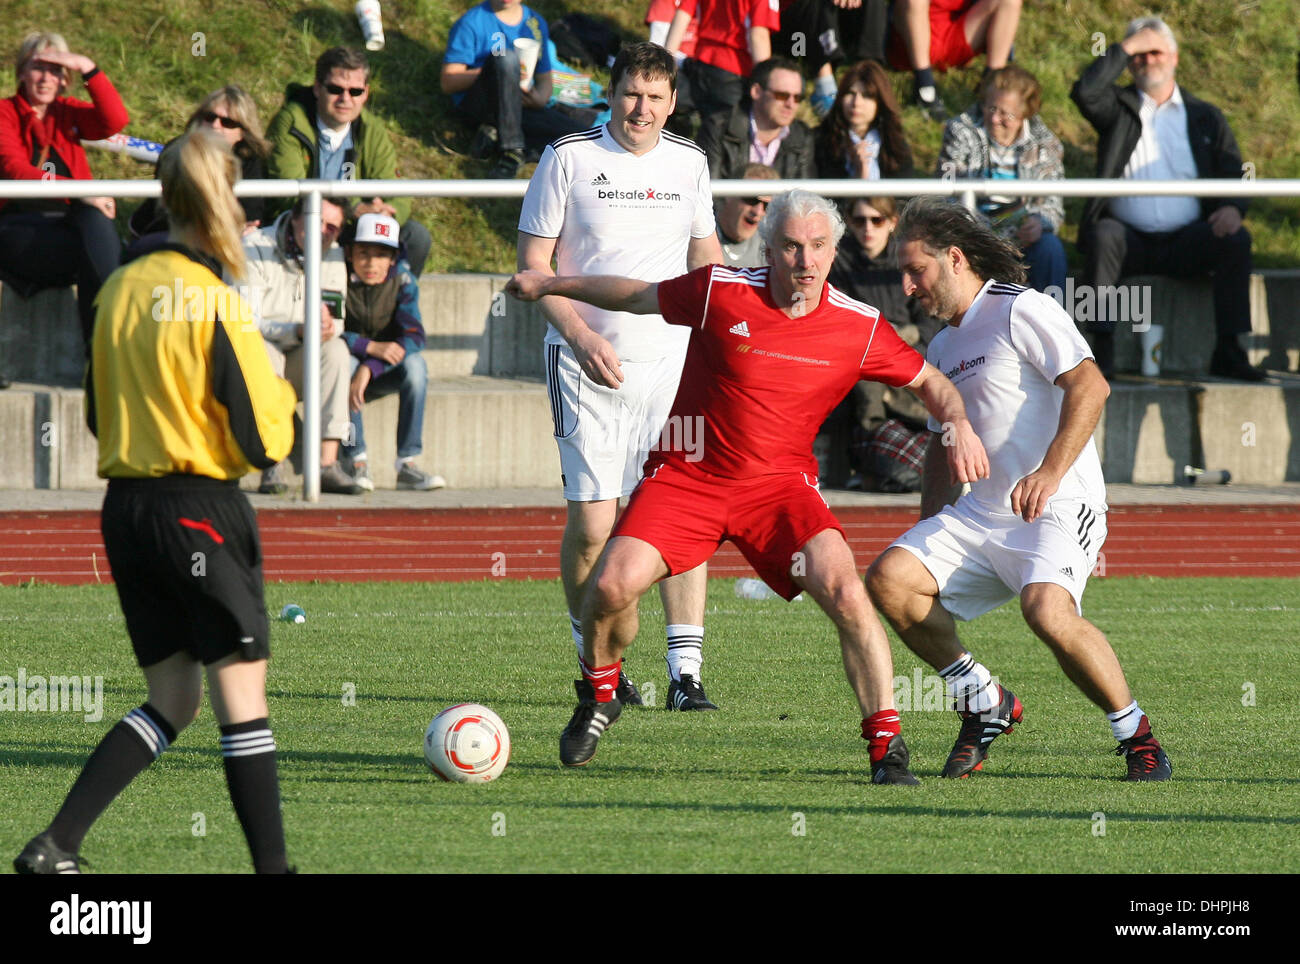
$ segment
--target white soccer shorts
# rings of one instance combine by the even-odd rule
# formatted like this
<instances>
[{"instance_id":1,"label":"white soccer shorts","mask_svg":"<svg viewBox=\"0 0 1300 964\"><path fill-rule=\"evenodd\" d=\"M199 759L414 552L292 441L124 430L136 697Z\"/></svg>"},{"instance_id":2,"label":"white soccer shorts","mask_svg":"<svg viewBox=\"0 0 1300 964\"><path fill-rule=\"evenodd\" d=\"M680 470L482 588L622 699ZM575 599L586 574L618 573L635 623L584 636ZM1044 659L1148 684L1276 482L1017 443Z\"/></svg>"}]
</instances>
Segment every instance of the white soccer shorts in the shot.
<instances>
[{"instance_id":1,"label":"white soccer shorts","mask_svg":"<svg viewBox=\"0 0 1300 964\"><path fill-rule=\"evenodd\" d=\"M969 621L1017 597L1025 586L1034 583L1055 583L1069 591L1081 616L1081 598L1107 533L1105 514L1080 501L1053 501L1041 517L1031 524L1013 516L991 516L974 509L965 496L936 515L922 521L893 543L915 555L938 582L940 603L958 620Z\"/></svg>"},{"instance_id":2,"label":"white soccer shorts","mask_svg":"<svg viewBox=\"0 0 1300 964\"><path fill-rule=\"evenodd\" d=\"M545 345L545 365L555 436L559 450L565 500L582 502L610 500L629 495L640 480L644 463L667 421L678 388L685 352L676 352L659 359L642 362L620 361L624 379L617 390L595 384L582 371L568 345Z\"/></svg>"}]
</instances>

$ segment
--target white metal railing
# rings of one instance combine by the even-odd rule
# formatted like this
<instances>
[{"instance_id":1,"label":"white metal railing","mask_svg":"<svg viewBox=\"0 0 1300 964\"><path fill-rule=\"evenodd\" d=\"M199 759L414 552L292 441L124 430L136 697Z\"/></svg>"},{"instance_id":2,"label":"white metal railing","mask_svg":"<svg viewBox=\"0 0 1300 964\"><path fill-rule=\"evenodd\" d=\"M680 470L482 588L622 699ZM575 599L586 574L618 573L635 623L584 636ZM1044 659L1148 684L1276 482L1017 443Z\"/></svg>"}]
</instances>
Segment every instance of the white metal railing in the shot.
<instances>
[{"instance_id":1,"label":"white metal railing","mask_svg":"<svg viewBox=\"0 0 1300 964\"><path fill-rule=\"evenodd\" d=\"M319 368L320 338L320 202L322 197L387 197L523 198L529 182L522 180L371 180L349 181L321 180L254 180L238 182L234 192L241 197L304 197L305 273L303 405L304 500L319 501L320 400ZM783 190L799 187L829 197L896 196L954 196L973 211L978 196L1015 196L1110 197L1135 195L1138 184L1142 196L1251 197L1300 197L1300 179L1219 179L1134 182L1118 179L1023 180L970 180L943 178L866 180L844 179L784 180L778 182ZM0 199L102 197L122 198L160 197L162 185L156 180L0 180ZM772 181L718 180L710 186L715 197L751 196L759 185L773 185Z\"/></svg>"}]
</instances>

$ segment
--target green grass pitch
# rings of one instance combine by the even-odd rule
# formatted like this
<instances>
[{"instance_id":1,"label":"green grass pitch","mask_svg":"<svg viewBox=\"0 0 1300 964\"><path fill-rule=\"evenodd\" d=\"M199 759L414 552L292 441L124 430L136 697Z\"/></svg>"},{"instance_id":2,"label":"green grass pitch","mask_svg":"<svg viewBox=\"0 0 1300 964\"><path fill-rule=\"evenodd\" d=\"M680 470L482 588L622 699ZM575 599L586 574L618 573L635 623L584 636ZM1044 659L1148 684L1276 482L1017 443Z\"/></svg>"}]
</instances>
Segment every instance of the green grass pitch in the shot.
<instances>
[{"instance_id":1,"label":"green grass pitch","mask_svg":"<svg viewBox=\"0 0 1300 964\"><path fill-rule=\"evenodd\" d=\"M1293 580L1094 580L1086 611L1107 633L1176 767L1172 783L1127 785L1103 716L1071 686L1010 605L962 628L967 645L1024 700L1027 721L997 742L983 772L964 782L937 779L958 724L951 711L900 706L920 788L872 787L859 722L830 624L813 604L738 600L728 579L710 583L704 678L721 713L680 714L664 712L663 615L653 592L642 604L642 633L624 665L637 684L654 684L657 706L626 709L587 769L570 772L558 765L558 735L572 713L574 662L556 583L270 585L268 608L298 601L309 614L305 626L274 623L269 690L290 856L303 872L582 872L600 851L616 846L622 870L649 872L1294 872L1300 860L1300 742L1294 725L1300 705L1295 644L1300 588ZM112 588L0 588L0 674L103 676L103 720L88 723L76 712L0 711L0 851L11 856L50 819L90 751L110 725L145 698ZM251 864L226 794L214 721L206 705L201 718L103 814L82 847L96 872L244 872ZM442 784L422 762L421 735L435 712L460 700L487 703L504 718L514 739L512 760L499 782L476 786ZM916 659L895 639L895 668L910 702Z\"/></svg>"}]
</instances>

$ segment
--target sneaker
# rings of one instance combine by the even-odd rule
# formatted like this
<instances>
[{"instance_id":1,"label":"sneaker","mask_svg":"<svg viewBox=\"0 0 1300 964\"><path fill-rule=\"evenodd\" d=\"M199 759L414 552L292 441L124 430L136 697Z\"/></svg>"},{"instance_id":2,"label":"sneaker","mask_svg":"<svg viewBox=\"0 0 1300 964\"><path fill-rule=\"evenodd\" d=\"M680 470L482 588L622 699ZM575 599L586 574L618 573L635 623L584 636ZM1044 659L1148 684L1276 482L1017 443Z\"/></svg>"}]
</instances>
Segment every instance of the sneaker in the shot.
<instances>
[{"instance_id":1,"label":"sneaker","mask_svg":"<svg viewBox=\"0 0 1300 964\"><path fill-rule=\"evenodd\" d=\"M938 123L944 123L949 119L950 115L941 98L936 95L934 99L929 101L922 99L918 94L914 94L913 101L914 105L920 107L929 119Z\"/></svg>"},{"instance_id":2,"label":"sneaker","mask_svg":"<svg viewBox=\"0 0 1300 964\"><path fill-rule=\"evenodd\" d=\"M258 490L259 494L280 495L287 493L289 489L289 485L285 479L284 462L279 462L262 472Z\"/></svg>"},{"instance_id":3,"label":"sneaker","mask_svg":"<svg viewBox=\"0 0 1300 964\"><path fill-rule=\"evenodd\" d=\"M402 490L428 491L442 488L446 486L446 480L439 475L428 474L419 469L412 461L402 461L397 474L397 489Z\"/></svg>"},{"instance_id":4,"label":"sneaker","mask_svg":"<svg viewBox=\"0 0 1300 964\"><path fill-rule=\"evenodd\" d=\"M644 706L644 701L637 688L624 672L620 670L619 680L616 690L616 697L623 706Z\"/></svg>"},{"instance_id":5,"label":"sneaker","mask_svg":"<svg viewBox=\"0 0 1300 964\"><path fill-rule=\"evenodd\" d=\"M350 466L351 470L351 474L356 484L362 488L365 492L373 492L375 487L369 473L367 460L352 461Z\"/></svg>"},{"instance_id":6,"label":"sneaker","mask_svg":"<svg viewBox=\"0 0 1300 964\"><path fill-rule=\"evenodd\" d=\"M876 763L872 763L872 784L918 786L921 782L909 769L910 755L901 735L895 735L889 743L886 754Z\"/></svg>"},{"instance_id":7,"label":"sneaker","mask_svg":"<svg viewBox=\"0 0 1300 964\"><path fill-rule=\"evenodd\" d=\"M48 832L43 832L29 841L13 863L16 873L24 875L47 874L80 874L80 858L75 854L64 851L57 847L49 837Z\"/></svg>"},{"instance_id":8,"label":"sneaker","mask_svg":"<svg viewBox=\"0 0 1300 964\"><path fill-rule=\"evenodd\" d=\"M710 701L698 680L693 675L682 673L680 681L671 681L666 700L666 710L694 711L718 710L717 706Z\"/></svg>"},{"instance_id":9,"label":"sneaker","mask_svg":"<svg viewBox=\"0 0 1300 964\"><path fill-rule=\"evenodd\" d=\"M1172 764L1159 743L1152 734L1149 722L1144 714L1139 724L1138 732L1132 737L1120 742L1115 754L1126 756L1127 772L1125 780L1136 782L1154 782L1167 780L1172 777Z\"/></svg>"},{"instance_id":10,"label":"sneaker","mask_svg":"<svg viewBox=\"0 0 1300 964\"><path fill-rule=\"evenodd\" d=\"M498 156L496 162L486 175L490 179L511 179L515 178L520 167L524 164L525 160L523 152L518 150L502 151Z\"/></svg>"},{"instance_id":11,"label":"sneaker","mask_svg":"<svg viewBox=\"0 0 1300 964\"><path fill-rule=\"evenodd\" d=\"M497 128L489 124L481 124L477 130L471 143L470 150L470 156L477 160L485 160L494 156L498 150L499 138Z\"/></svg>"},{"instance_id":12,"label":"sneaker","mask_svg":"<svg viewBox=\"0 0 1300 964\"><path fill-rule=\"evenodd\" d=\"M575 690L580 701L570 721L560 736L560 759L563 765L571 767L585 766L594 758L599 738L620 716L622 705L617 697L607 703L599 703L595 700L594 689L588 680L575 680Z\"/></svg>"},{"instance_id":13,"label":"sneaker","mask_svg":"<svg viewBox=\"0 0 1300 964\"><path fill-rule=\"evenodd\" d=\"M980 713L959 711L963 721L956 741L941 775L946 778L965 778L972 772L981 768L991 742L1000 734L1012 732L1014 726L1023 720L1023 707L1014 694L999 685L1000 702L991 709Z\"/></svg>"},{"instance_id":14,"label":"sneaker","mask_svg":"<svg viewBox=\"0 0 1300 964\"><path fill-rule=\"evenodd\" d=\"M836 99L836 91L829 92L815 91L809 99L810 105L814 113L819 119L823 119L829 114L833 107Z\"/></svg>"},{"instance_id":15,"label":"sneaker","mask_svg":"<svg viewBox=\"0 0 1300 964\"><path fill-rule=\"evenodd\" d=\"M365 489L345 470L340 461L336 461L327 466L320 467L320 490L324 493L351 495L360 495Z\"/></svg>"}]
</instances>

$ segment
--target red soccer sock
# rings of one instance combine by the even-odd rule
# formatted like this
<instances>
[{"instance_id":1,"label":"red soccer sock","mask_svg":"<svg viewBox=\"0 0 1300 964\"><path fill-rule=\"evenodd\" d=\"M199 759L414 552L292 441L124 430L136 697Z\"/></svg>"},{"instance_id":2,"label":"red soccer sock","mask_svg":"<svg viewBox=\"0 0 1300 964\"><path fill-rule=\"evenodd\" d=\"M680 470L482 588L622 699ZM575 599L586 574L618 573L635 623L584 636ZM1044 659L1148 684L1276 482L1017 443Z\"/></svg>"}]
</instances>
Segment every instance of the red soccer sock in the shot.
<instances>
[{"instance_id":1,"label":"red soccer sock","mask_svg":"<svg viewBox=\"0 0 1300 964\"><path fill-rule=\"evenodd\" d=\"M588 667L583 660L579 660L584 679L591 683L595 693L595 698L598 703L608 703L614 698L618 683L621 670L621 659L605 667Z\"/></svg>"},{"instance_id":2,"label":"red soccer sock","mask_svg":"<svg viewBox=\"0 0 1300 964\"><path fill-rule=\"evenodd\" d=\"M896 736L901 735L900 717L895 709L891 708L878 711L862 721L862 737L868 741L870 761L874 764L879 762L887 752L890 741Z\"/></svg>"}]
</instances>

